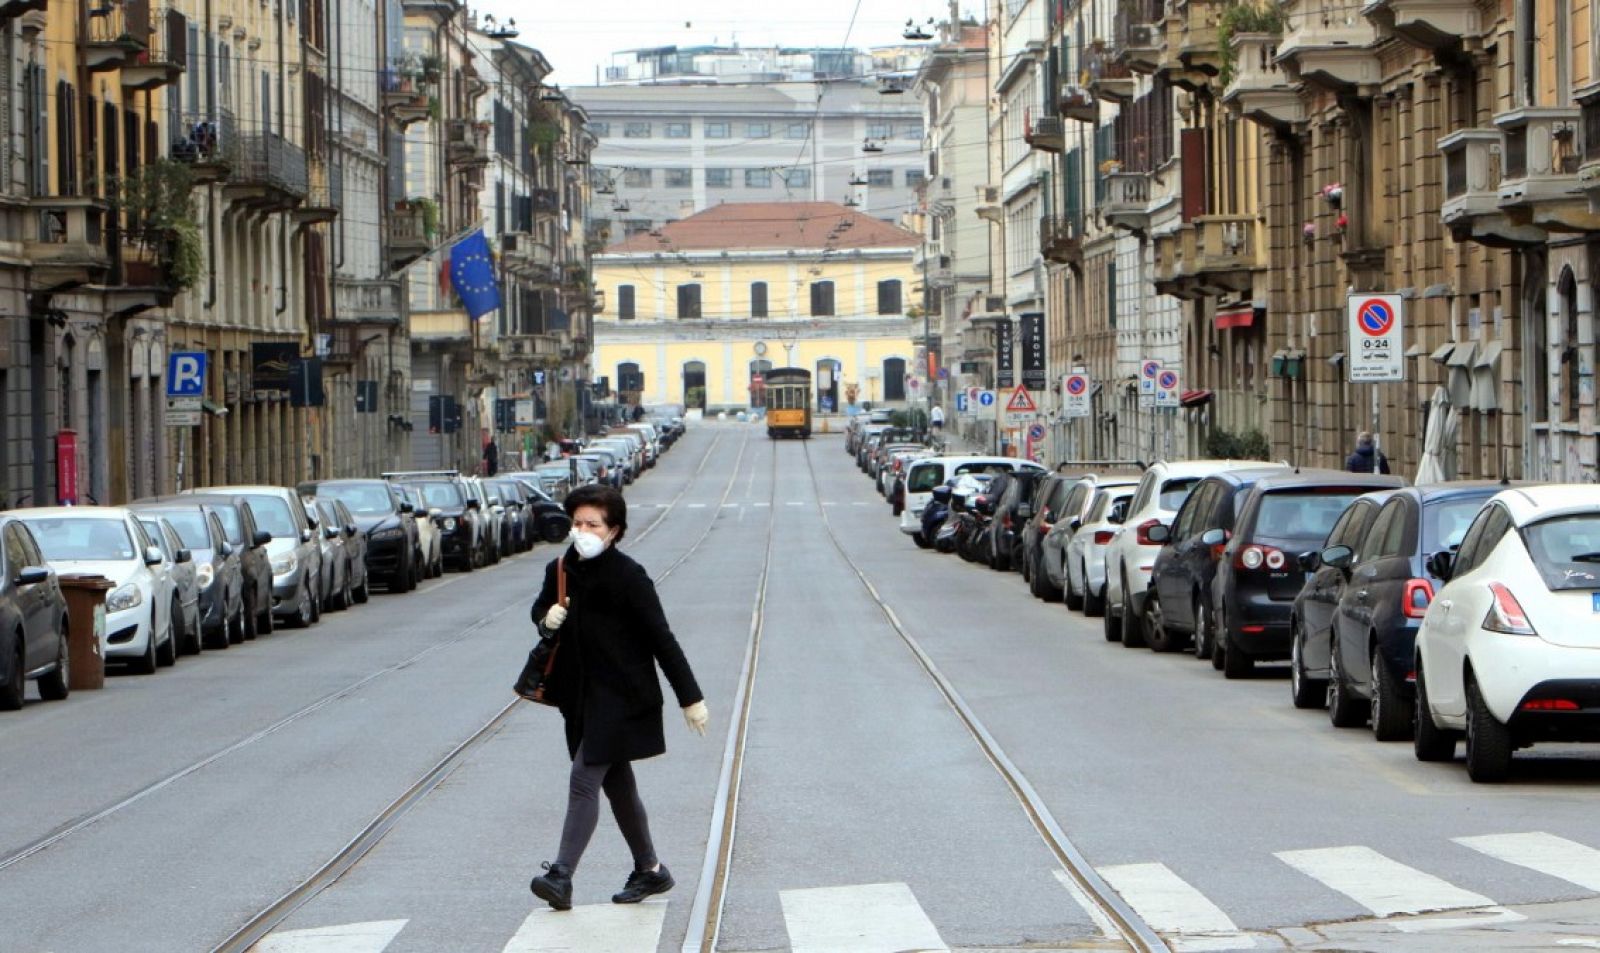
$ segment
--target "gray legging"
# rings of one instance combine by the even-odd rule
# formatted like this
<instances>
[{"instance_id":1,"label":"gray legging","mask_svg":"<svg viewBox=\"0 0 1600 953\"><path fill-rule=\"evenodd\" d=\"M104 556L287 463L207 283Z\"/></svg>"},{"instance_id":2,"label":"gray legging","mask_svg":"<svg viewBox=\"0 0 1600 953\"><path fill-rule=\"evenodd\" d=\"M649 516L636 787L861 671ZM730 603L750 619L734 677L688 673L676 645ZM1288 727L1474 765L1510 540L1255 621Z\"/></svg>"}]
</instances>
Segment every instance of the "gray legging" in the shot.
<instances>
[{"instance_id":1,"label":"gray legging","mask_svg":"<svg viewBox=\"0 0 1600 953\"><path fill-rule=\"evenodd\" d=\"M633 855L636 870L642 871L652 869L657 863L644 806L639 796L631 765L628 761L591 765L585 764L581 742L572 763L569 785L569 798L557 862L575 871L598 823L599 812L598 795L603 789L611 805L614 817Z\"/></svg>"}]
</instances>

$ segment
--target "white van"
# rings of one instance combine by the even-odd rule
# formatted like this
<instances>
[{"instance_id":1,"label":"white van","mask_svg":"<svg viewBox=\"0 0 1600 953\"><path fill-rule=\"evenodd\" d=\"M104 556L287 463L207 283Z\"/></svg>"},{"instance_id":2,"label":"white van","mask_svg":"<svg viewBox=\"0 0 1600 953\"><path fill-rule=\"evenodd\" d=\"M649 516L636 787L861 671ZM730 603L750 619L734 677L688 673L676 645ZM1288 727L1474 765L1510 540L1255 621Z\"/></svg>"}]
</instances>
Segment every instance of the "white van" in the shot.
<instances>
[{"instance_id":1,"label":"white van","mask_svg":"<svg viewBox=\"0 0 1600 953\"><path fill-rule=\"evenodd\" d=\"M1026 469L1045 471L1044 467L1031 461L1008 457L980 455L946 455L913 460L907 473L904 506L900 519L900 529L902 533L913 536L921 532L921 513L931 498L931 491L953 477L964 473L995 473Z\"/></svg>"}]
</instances>

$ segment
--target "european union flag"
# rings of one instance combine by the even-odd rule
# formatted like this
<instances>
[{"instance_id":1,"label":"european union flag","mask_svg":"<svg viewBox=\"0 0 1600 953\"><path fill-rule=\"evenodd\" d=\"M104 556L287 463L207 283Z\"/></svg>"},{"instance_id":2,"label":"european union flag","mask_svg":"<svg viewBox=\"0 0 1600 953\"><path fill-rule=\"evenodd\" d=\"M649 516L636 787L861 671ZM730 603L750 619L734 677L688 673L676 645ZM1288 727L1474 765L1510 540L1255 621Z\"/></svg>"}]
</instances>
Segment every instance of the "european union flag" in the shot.
<instances>
[{"instance_id":1,"label":"european union flag","mask_svg":"<svg viewBox=\"0 0 1600 953\"><path fill-rule=\"evenodd\" d=\"M501 298L494 269L494 263L486 237L480 229L462 239L452 247L450 255L450 272L451 284L466 308L473 320L501 306Z\"/></svg>"}]
</instances>

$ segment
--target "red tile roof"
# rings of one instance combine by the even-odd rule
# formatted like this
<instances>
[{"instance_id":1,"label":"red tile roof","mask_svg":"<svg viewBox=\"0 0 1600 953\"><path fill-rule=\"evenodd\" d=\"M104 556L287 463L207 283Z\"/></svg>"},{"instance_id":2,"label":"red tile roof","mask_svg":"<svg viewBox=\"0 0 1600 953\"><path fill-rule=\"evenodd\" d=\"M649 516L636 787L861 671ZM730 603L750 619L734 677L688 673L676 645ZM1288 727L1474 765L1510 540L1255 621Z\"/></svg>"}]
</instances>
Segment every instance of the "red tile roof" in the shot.
<instances>
[{"instance_id":1,"label":"red tile roof","mask_svg":"<svg viewBox=\"0 0 1600 953\"><path fill-rule=\"evenodd\" d=\"M606 248L606 253L774 250L835 248L841 250L916 246L921 241L918 235L832 202L757 202L721 204L661 228L658 233L640 233Z\"/></svg>"}]
</instances>

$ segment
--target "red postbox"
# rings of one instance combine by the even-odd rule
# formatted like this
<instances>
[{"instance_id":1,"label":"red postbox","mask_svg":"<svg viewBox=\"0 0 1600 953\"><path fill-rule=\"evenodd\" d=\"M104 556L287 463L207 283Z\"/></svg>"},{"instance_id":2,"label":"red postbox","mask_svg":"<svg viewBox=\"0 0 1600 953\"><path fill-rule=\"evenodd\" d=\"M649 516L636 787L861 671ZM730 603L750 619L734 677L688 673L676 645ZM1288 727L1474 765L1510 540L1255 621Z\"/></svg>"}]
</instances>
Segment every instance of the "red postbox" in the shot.
<instances>
[{"instance_id":1,"label":"red postbox","mask_svg":"<svg viewBox=\"0 0 1600 953\"><path fill-rule=\"evenodd\" d=\"M57 482L58 490L57 505L77 505L79 501L77 472L76 435L75 431L68 429L59 431L56 438Z\"/></svg>"}]
</instances>

